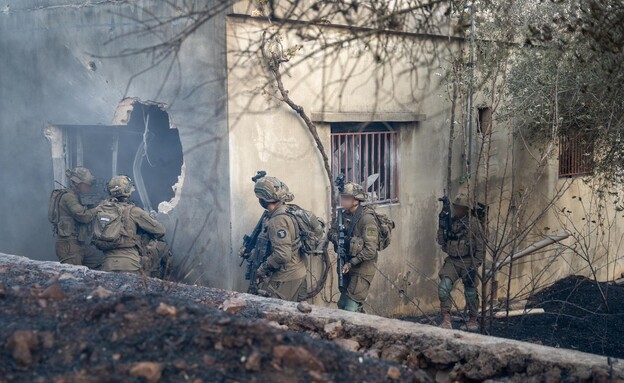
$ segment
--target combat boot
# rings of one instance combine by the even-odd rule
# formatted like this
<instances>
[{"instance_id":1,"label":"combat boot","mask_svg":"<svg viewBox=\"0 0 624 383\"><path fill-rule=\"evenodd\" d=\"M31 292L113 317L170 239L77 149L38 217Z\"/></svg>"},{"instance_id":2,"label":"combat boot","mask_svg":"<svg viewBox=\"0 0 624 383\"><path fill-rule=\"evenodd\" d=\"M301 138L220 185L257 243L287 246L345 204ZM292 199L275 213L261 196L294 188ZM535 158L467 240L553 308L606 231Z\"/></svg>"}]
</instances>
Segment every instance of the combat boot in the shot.
<instances>
[{"instance_id":1,"label":"combat boot","mask_svg":"<svg viewBox=\"0 0 624 383\"><path fill-rule=\"evenodd\" d=\"M442 310L441 313L442 320L439 327L446 329L452 329L452 325L450 311L446 310Z\"/></svg>"},{"instance_id":2,"label":"combat boot","mask_svg":"<svg viewBox=\"0 0 624 383\"><path fill-rule=\"evenodd\" d=\"M467 331L476 332L479 330L479 326L478 324L476 315L470 315L469 320L466 324L466 326L465 326Z\"/></svg>"}]
</instances>

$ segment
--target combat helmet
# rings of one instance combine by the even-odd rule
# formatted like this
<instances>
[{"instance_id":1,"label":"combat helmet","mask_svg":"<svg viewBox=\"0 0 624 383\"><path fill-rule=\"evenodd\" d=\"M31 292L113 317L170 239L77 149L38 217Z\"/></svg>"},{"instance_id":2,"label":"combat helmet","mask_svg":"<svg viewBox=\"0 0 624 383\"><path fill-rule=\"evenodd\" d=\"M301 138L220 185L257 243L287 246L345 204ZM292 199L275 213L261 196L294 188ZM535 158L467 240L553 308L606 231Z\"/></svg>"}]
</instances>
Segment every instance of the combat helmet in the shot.
<instances>
[{"instance_id":1,"label":"combat helmet","mask_svg":"<svg viewBox=\"0 0 624 383\"><path fill-rule=\"evenodd\" d=\"M255 194L258 199L263 200L269 203L273 203L281 201L284 202L289 202L294 199L294 195L289 190L288 186L275 177L266 176L259 179L255 182L254 191Z\"/></svg>"},{"instance_id":2,"label":"combat helmet","mask_svg":"<svg viewBox=\"0 0 624 383\"><path fill-rule=\"evenodd\" d=\"M340 194L342 196L349 196L354 198L359 201L365 201L368 199L368 195L364 191L361 185L354 183L350 182L345 184L343 189Z\"/></svg>"},{"instance_id":3,"label":"combat helmet","mask_svg":"<svg viewBox=\"0 0 624 383\"><path fill-rule=\"evenodd\" d=\"M128 176L124 175L120 175L112 178L107 184L107 188L109 193L112 197L129 197L135 190L134 184Z\"/></svg>"},{"instance_id":4,"label":"combat helmet","mask_svg":"<svg viewBox=\"0 0 624 383\"><path fill-rule=\"evenodd\" d=\"M71 169L67 169L65 173L69 180L70 180L76 184L84 183L85 184L90 185L94 184L95 178L87 168L83 167L76 167Z\"/></svg>"}]
</instances>

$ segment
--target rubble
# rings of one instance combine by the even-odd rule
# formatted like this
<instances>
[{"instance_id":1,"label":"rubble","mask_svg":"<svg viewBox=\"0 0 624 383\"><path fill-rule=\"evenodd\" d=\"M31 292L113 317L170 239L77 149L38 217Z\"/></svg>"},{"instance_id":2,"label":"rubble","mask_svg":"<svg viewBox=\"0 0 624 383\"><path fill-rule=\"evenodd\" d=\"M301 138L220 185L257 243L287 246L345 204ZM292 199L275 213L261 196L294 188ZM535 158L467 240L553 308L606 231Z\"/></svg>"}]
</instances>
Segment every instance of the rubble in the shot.
<instances>
[{"instance_id":1,"label":"rubble","mask_svg":"<svg viewBox=\"0 0 624 383\"><path fill-rule=\"evenodd\" d=\"M539 381L613 382L624 381L624 364L601 356L439 328L420 324L314 306L313 314L301 312L295 303L208 288L167 283L126 274L110 274L49 262L36 262L20 257L0 255L0 266L11 265L3 281L7 286L6 298L0 299L0 308L6 314L0 317L0 353L12 354L4 342L17 330L48 331L54 334L54 349L29 348L34 366L27 372L0 364L0 375L8 381L32 381L45 370L46 376L78 376L74 369L94 374L115 360L128 366L148 360L162 365L162 381L177 380L218 379L249 381L252 373L257 381L377 381L392 380L426 382L469 381L501 381L516 382ZM59 282L67 297L44 308L23 303L39 299L30 287L48 280L50 275L58 272L69 273L77 277ZM84 296L98 286L118 292L106 299L85 301ZM114 380L127 380L128 370L119 369L105 372ZM176 316L160 315L156 312L161 303L176 308ZM57 333L67 328L72 328L72 342ZM72 311L59 311L58 307L72 307ZM235 306L235 316L226 311ZM92 341L107 349L94 348ZM171 357L171 350L176 350L175 361ZM186 364L176 363L181 357Z\"/></svg>"}]
</instances>

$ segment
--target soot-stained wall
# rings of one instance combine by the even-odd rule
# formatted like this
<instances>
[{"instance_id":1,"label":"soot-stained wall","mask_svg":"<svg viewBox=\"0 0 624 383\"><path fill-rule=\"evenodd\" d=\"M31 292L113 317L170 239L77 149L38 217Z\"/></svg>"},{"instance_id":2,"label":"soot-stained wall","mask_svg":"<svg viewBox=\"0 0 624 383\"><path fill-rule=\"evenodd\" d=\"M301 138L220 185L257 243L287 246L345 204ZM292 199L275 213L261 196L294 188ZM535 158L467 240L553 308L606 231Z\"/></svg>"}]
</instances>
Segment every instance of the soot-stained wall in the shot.
<instances>
[{"instance_id":1,"label":"soot-stained wall","mask_svg":"<svg viewBox=\"0 0 624 383\"><path fill-rule=\"evenodd\" d=\"M134 97L143 101L152 100L164 105L179 134L186 169L179 201L168 214L159 214L159 218L167 227L170 241L177 223L174 246L177 264L194 271L188 276L190 281L222 287L231 287L230 269L225 258L230 254L228 143L226 116L225 61L225 17L220 15L208 21L182 44L178 54L160 62L149 54L114 58L129 48L141 48L159 41L154 35L118 37L139 29L138 20L152 23L154 14L163 19L176 15L175 7L158 1L135 1L131 3L104 2L88 3L76 0L54 1L21 0L17 1L1 0L0 7L0 98L0 182L4 191L0 204L0 251L46 260L55 260L53 233L47 219L48 198L54 183L50 146L43 134L43 129L52 125L111 125L117 107L124 97ZM184 26L182 22L171 24L159 38L171 37ZM205 6L204 1L197 1L197 7Z\"/></svg>"}]
</instances>

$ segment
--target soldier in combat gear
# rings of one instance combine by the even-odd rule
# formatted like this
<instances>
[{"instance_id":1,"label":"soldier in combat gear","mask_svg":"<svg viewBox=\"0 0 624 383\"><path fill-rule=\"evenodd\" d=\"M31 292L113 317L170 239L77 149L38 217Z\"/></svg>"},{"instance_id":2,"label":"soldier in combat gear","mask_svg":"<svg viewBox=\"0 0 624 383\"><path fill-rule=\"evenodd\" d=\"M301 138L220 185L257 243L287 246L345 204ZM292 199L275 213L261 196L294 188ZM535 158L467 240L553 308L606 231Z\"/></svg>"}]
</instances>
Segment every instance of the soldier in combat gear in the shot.
<instances>
[{"instance_id":1,"label":"soldier in combat gear","mask_svg":"<svg viewBox=\"0 0 624 383\"><path fill-rule=\"evenodd\" d=\"M376 272L376 264L378 257L379 238L377 221L371 208L363 206L362 202L366 201L368 197L360 185L353 183L346 183L340 195L341 199L341 205L344 210L344 219L345 241L347 260L342 270L345 288L341 289L341 293L338 303L339 308L348 311L362 311L363 303L368 295L371 283ZM329 238L337 249L338 244L338 225L335 220L329 234Z\"/></svg>"},{"instance_id":2,"label":"soldier in combat gear","mask_svg":"<svg viewBox=\"0 0 624 383\"><path fill-rule=\"evenodd\" d=\"M91 237L91 224L96 212L95 208L89 209L81 203L81 195L88 193L95 179L89 170L82 166L66 170L66 175L71 183L70 187L53 191L51 199L49 217L54 226L54 230L56 237L55 251L60 262L77 265L84 265L91 268L97 268L101 265L103 257L101 252L89 245Z\"/></svg>"},{"instance_id":3,"label":"soldier in combat gear","mask_svg":"<svg viewBox=\"0 0 624 383\"><path fill-rule=\"evenodd\" d=\"M96 246L104 251L105 260L101 269L105 271L139 273L143 270L150 274L150 270L144 270L147 263L151 267L155 262L151 260L142 260L142 257L151 256L146 253L141 240L141 235L147 235L156 240L160 240L165 235L165 227L141 208L137 207L128 200L135 189L134 185L128 176L121 175L113 178L107 184L108 191L111 198L98 206L96 215L93 242ZM158 259L166 254L157 254Z\"/></svg>"},{"instance_id":4,"label":"soldier in combat gear","mask_svg":"<svg viewBox=\"0 0 624 383\"><path fill-rule=\"evenodd\" d=\"M440 281L438 288L442 320L440 327L450 329L452 328L450 313L451 309L451 294L453 287L457 280L461 280L464 286L465 298L469 313L469 320L465 327L472 332L478 330L477 317L478 311L477 270L482 263L485 255L484 240L479 222L470 212L470 205L467 193L462 191L453 199L453 213L450 230L446 235L441 221L436 240L444 252L448 254L439 273Z\"/></svg>"},{"instance_id":5,"label":"soldier in combat gear","mask_svg":"<svg viewBox=\"0 0 624 383\"><path fill-rule=\"evenodd\" d=\"M262 260L255 274L255 283L259 286L258 290L269 296L291 301L299 301L304 300L307 294L306 276L307 272L305 262L300 251L301 244L298 226L291 215L287 212L287 203L292 201L294 197L285 184L275 177L265 176L255 181L254 191L259 203L268 213L262 224L261 230L254 250L256 259Z\"/></svg>"}]
</instances>

